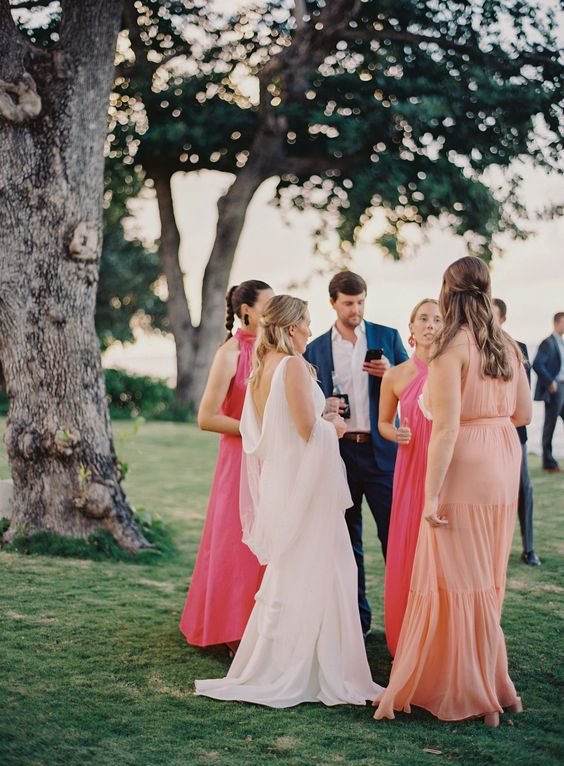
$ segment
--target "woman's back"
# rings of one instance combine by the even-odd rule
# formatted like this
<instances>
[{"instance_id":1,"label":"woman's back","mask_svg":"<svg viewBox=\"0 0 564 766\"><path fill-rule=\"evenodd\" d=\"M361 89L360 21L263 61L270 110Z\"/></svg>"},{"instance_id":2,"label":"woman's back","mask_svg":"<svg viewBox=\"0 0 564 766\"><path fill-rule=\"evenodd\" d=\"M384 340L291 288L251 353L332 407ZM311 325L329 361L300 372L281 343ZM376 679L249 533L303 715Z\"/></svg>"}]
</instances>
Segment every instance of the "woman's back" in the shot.
<instances>
[{"instance_id":1,"label":"woman's back","mask_svg":"<svg viewBox=\"0 0 564 766\"><path fill-rule=\"evenodd\" d=\"M271 353L264 357L263 364L255 379L250 385L251 397L260 423L262 423L267 402L271 392L273 378L277 368L287 356L277 353Z\"/></svg>"},{"instance_id":2,"label":"woman's back","mask_svg":"<svg viewBox=\"0 0 564 766\"><path fill-rule=\"evenodd\" d=\"M478 419L501 418L511 418L516 408L519 373L519 362L516 353L512 348L508 348L514 372L511 380L506 380L483 375L481 368L481 354L469 329L463 328L468 344L469 364L462 386L461 414L460 418L462 422Z\"/></svg>"}]
</instances>

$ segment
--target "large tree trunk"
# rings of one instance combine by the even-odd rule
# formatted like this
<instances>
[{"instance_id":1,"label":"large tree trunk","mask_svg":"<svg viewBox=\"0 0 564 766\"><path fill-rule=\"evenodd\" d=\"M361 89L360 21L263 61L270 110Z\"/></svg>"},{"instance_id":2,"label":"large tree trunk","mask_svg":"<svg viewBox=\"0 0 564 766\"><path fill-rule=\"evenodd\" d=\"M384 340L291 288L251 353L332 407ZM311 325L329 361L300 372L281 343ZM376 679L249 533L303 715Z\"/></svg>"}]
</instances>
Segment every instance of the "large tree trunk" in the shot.
<instances>
[{"instance_id":1,"label":"large tree trunk","mask_svg":"<svg viewBox=\"0 0 564 766\"><path fill-rule=\"evenodd\" d=\"M155 183L161 226L160 257L168 288L167 311L170 328L175 340L177 371L176 397L181 404L197 409L202 395L211 361L224 333L225 298L230 274L249 204L261 183L273 173L273 157L278 155L279 139L268 133L259 135L254 143L250 158L227 191L218 201L218 217L215 241L205 270L202 289L202 312L199 326L193 326L184 283L184 276L179 259L180 236L175 216L171 187L171 176L167 168L150 165L149 172Z\"/></svg>"},{"instance_id":2,"label":"large tree trunk","mask_svg":"<svg viewBox=\"0 0 564 766\"><path fill-rule=\"evenodd\" d=\"M58 48L42 51L30 45L13 25L7 0L0 0L0 48L3 53L0 65L0 199L0 354L11 404L5 439L14 483L13 517L6 537L43 530L84 538L101 526L107 529L123 547L133 551L148 544L136 527L120 482L120 471L113 448L99 348L94 325L95 298L101 247L101 198L103 186L103 147L116 41L122 4L117 0L65 0Z\"/></svg>"},{"instance_id":3,"label":"large tree trunk","mask_svg":"<svg viewBox=\"0 0 564 766\"><path fill-rule=\"evenodd\" d=\"M179 260L180 235L175 217L171 187L171 176L165 170L162 175L157 170L153 173L161 223L161 232L159 253L162 267L168 285L167 314L170 327L175 340L177 373L176 386L176 398L182 404L194 404L190 397L193 375L194 346L196 333L192 325L190 311L184 284L184 275Z\"/></svg>"}]
</instances>

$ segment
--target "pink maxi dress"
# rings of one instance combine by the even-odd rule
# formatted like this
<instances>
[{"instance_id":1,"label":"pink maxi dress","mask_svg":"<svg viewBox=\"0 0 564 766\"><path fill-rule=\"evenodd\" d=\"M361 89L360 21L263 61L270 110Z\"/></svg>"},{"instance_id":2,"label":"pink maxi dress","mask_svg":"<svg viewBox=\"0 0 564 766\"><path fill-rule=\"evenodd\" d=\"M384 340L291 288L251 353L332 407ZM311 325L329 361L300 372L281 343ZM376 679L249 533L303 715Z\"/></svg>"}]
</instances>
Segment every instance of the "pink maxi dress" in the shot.
<instances>
[{"instance_id":1,"label":"pink maxi dress","mask_svg":"<svg viewBox=\"0 0 564 766\"><path fill-rule=\"evenodd\" d=\"M414 556L419 530L421 515L424 506L427 453L432 424L423 414L418 404L418 400L428 376L428 366L414 355L412 359L417 368L417 376L408 384L399 397L401 420L407 417L412 436L410 443L398 448L394 474L393 494L385 573L385 587L384 606L386 639L390 653L394 656L407 603Z\"/></svg>"},{"instance_id":2,"label":"pink maxi dress","mask_svg":"<svg viewBox=\"0 0 564 766\"><path fill-rule=\"evenodd\" d=\"M179 628L189 643L198 647L240 641L254 605L254 597L260 585L264 569L250 550L242 541L242 530L239 509L239 497L242 444L240 435L221 434L217 462L203 532ZM222 407L221 413L240 420L248 379L255 336L239 328L235 334L240 350L237 369Z\"/></svg>"},{"instance_id":3,"label":"pink maxi dress","mask_svg":"<svg viewBox=\"0 0 564 766\"><path fill-rule=\"evenodd\" d=\"M442 720L460 720L501 711L517 702L516 690L509 676L505 641L500 622L505 590L507 567L517 512L521 451L517 433L510 419L516 408L518 375L526 375L515 354L513 361L514 378L510 381L481 376L480 355L467 328L470 358L469 368L462 386L460 426L452 458L439 496L439 512L448 517L448 526L433 528L422 518L415 555L409 596L388 687L377 699L376 718L393 718L396 710L410 711L411 704L424 708Z\"/></svg>"}]
</instances>

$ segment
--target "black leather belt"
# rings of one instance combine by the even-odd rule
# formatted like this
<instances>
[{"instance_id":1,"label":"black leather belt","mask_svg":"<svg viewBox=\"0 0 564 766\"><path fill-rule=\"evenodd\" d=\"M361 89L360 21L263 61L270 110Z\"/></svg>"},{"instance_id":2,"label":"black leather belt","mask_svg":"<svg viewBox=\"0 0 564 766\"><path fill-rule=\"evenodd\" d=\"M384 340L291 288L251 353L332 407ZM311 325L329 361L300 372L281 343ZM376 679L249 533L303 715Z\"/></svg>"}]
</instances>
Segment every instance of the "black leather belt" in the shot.
<instances>
[{"instance_id":1,"label":"black leather belt","mask_svg":"<svg viewBox=\"0 0 564 766\"><path fill-rule=\"evenodd\" d=\"M342 438L348 440L352 441L358 444L363 444L371 442L371 433L362 432L348 431L343 434Z\"/></svg>"}]
</instances>

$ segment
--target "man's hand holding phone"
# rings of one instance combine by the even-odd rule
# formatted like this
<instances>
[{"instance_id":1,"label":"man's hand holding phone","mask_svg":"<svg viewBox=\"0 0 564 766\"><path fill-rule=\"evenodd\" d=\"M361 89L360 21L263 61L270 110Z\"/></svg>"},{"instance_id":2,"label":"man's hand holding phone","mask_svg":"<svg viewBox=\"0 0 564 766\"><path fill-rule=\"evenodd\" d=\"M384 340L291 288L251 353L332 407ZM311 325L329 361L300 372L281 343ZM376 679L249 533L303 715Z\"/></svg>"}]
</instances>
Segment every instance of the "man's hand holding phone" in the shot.
<instances>
[{"instance_id":1,"label":"man's hand holding phone","mask_svg":"<svg viewBox=\"0 0 564 766\"><path fill-rule=\"evenodd\" d=\"M331 416L338 415L342 416L344 412L346 412L348 406L345 400L337 396L331 396L326 399L326 405L324 413L324 419L331 419Z\"/></svg>"},{"instance_id":2,"label":"man's hand holding phone","mask_svg":"<svg viewBox=\"0 0 564 766\"><path fill-rule=\"evenodd\" d=\"M368 348L365 357L362 369L370 375L381 378L384 374L391 366L388 360L385 356L382 348Z\"/></svg>"}]
</instances>

